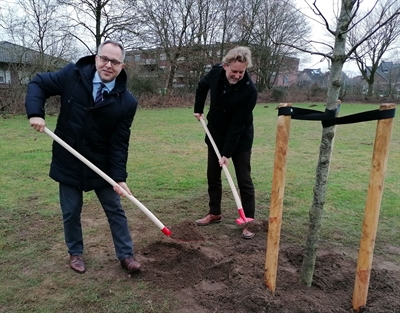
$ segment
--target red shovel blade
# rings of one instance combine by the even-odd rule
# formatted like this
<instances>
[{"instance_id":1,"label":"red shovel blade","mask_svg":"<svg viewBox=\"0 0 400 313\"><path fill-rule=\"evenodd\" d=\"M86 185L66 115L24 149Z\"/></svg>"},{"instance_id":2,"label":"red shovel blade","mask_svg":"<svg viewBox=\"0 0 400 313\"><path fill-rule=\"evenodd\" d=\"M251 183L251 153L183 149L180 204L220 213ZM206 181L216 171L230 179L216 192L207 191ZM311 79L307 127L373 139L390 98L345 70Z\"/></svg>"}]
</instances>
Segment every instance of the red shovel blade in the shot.
<instances>
[{"instance_id":1,"label":"red shovel blade","mask_svg":"<svg viewBox=\"0 0 400 313\"><path fill-rule=\"evenodd\" d=\"M241 209L238 209L238 213L239 211L240 218L236 219L236 223L239 225L243 225L242 224L250 222L254 220L253 218L247 218L244 213L243 208L239 208Z\"/></svg>"},{"instance_id":2,"label":"red shovel blade","mask_svg":"<svg viewBox=\"0 0 400 313\"><path fill-rule=\"evenodd\" d=\"M237 220L236 218L236 222L239 226L240 225L250 222L255 220L252 218L246 218L244 221L242 218L238 218Z\"/></svg>"},{"instance_id":3,"label":"red shovel blade","mask_svg":"<svg viewBox=\"0 0 400 313\"><path fill-rule=\"evenodd\" d=\"M172 233L171 230L170 230L166 227L164 226L161 230L165 235L170 236L171 236Z\"/></svg>"}]
</instances>

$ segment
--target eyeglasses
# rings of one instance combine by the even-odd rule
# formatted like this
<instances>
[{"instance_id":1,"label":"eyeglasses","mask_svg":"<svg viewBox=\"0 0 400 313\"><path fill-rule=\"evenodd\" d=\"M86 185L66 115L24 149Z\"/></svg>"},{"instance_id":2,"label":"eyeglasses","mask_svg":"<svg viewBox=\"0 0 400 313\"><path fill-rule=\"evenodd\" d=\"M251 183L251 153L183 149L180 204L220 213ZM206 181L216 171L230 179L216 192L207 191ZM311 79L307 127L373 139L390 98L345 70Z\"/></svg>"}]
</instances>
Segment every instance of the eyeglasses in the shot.
<instances>
[{"instance_id":1,"label":"eyeglasses","mask_svg":"<svg viewBox=\"0 0 400 313\"><path fill-rule=\"evenodd\" d=\"M112 65L113 66L117 66L123 63L124 62L117 61L119 60L109 59L109 58L105 56L97 55L102 63L107 64L109 61Z\"/></svg>"}]
</instances>

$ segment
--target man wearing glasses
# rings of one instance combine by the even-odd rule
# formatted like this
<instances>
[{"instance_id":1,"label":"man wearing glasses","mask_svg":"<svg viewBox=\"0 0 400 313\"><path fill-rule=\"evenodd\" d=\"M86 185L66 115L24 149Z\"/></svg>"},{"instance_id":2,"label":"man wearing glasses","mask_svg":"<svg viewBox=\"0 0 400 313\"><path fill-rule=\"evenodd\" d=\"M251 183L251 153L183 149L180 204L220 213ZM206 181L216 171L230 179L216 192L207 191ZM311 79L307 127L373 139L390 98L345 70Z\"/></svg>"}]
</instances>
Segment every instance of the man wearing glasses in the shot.
<instances>
[{"instance_id":1,"label":"man wearing glasses","mask_svg":"<svg viewBox=\"0 0 400 313\"><path fill-rule=\"evenodd\" d=\"M60 96L60 111L55 132L60 138L117 182L118 186L113 187L78 159L56 142L53 143L50 177L59 183L59 193L64 229L65 240L70 258L70 268L79 273L85 273L86 267L82 256L84 251L81 221L81 216L83 201L83 192L94 190L108 219L117 258L124 269L130 273L140 270L140 263L133 258L133 244L129 230L126 216L119 199L123 194L121 188L131 194L126 182L127 176L126 167L131 126L137 107L137 99L126 89L127 77L124 67L125 50L121 44L108 39L99 46L97 55L83 57L74 64L69 64L57 72L38 74L28 85L25 105L30 124L36 131L43 132L45 127L45 100L52 96Z\"/></svg>"}]
</instances>

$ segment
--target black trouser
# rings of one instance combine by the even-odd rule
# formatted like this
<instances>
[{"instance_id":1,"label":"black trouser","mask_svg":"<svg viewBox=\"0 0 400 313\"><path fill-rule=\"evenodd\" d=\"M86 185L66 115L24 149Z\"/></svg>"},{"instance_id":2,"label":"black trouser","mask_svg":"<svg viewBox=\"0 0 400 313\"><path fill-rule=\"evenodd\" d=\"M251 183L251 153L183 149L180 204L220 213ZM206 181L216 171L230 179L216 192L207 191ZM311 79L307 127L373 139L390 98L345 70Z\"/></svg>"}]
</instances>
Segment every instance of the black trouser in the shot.
<instances>
[{"instance_id":1,"label":"black trouser","mask_svg":"<svg viewBox=\"0 0 400 313\"><path fill-rule=\"evenodd\" d=\"M234 166L244 212L246 217L250 218L254 218L255 212L255 197L254 186L251 177L251 166L250 162L251 158L251 151L243 152L232 155L232 159ZM218 158L212 147L208 147L208 158L207 173L210 214L216 215L220 215L221 213L222 186L221 175L222 167L219 165Z\"/></svg>"}]
</instances>

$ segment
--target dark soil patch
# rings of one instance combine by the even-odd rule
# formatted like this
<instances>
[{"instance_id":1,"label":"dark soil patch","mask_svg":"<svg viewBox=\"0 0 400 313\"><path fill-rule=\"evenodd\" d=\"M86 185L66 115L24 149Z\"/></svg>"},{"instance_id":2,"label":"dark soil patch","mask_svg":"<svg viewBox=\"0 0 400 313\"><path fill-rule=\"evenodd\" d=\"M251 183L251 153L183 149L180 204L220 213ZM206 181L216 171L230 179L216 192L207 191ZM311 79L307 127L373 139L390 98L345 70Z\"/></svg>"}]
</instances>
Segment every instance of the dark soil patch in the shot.
<instances>
[{"instance_id":1,"label":"dark soil patch","mask_svg":"<svg viewBox=\"0 0 400 313\"><path fill-rule=\"evenodd\" d=\"M170 229L175 232L176 237L164 238L141 249L137 256L143 264L143 269L137 276L142 280L173 295L177 300L177 308L170 312L183 313L187 312L196 313L221 312L225 313L272 312L302 312L306 313L317 312L331 313L352 312L352 297L356 267L356 260L342 252L336 252L326 247L319 247L313 285L307 288L298 283L303 251L294 245L281 243L277 279L277 288L274 296L265 286L264 279L266 235L262 230L267 228L266 221L252 222L258 233L251 241L240 238L242 227L226 223L204 227L197 227L194 223L186 221ZM375 313L400 312L400 277L398 269L379 269L374 267L371 274L367 305L362 311Z\"/></svg>"},{"instance_id":2,"label":"dark soil patch","mask_svg":"<svg viewBox=\"0 0 400 313\"><path fill-rule=\"evenodd\" d=\"M204 238L198 230L197 226L194 222L190 221L185 221L183 222L170 228L172 233L171 238L175 240L188 242L195 241L199 241L204 240Z\"/></svg>"},{"instance_id":3,"label":"dark soil patch","mask_svg":"<svg viewBox=\"0 0 400 313\"><path fill-rule=\"evenodd\" d=\"M259 232L266 233L268 230L268 220L253 220L253 221L241 224L240 226L243 228L245 228L252 232Z\"/></svg>"}]
</instances>

